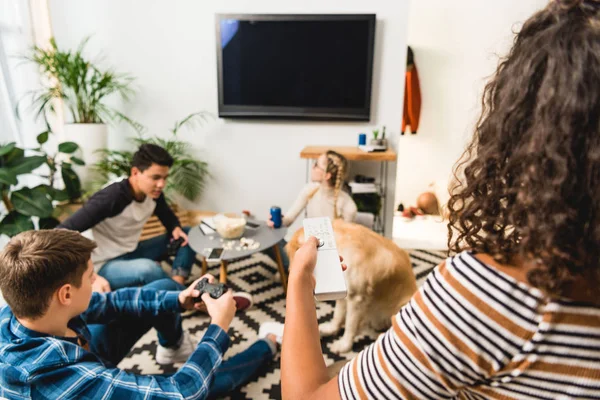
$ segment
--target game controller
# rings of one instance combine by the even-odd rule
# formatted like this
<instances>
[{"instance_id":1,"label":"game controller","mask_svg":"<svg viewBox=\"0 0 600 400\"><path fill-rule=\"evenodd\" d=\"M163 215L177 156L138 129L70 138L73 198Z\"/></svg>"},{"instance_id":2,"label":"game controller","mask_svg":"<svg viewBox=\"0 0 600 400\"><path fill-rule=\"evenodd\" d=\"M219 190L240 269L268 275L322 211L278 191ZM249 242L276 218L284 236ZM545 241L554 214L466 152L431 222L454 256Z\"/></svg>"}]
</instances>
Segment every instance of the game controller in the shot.
<instances>
[{"instance_id":1,"label":"game controller","mask_svg":"<svg viewBox=\"0 0 600 400\"><path fill-rule=\"evenodd\" d=\"M194 298L194 302L202 302L201 298L202 294L207 293L209 294L211 298L216 299L220 297L229 289L227 285L223 283L209 283L207 278L203 278L203 279L199 281L194 290L198 290L200 293L199 297Z\"/></svg>"},{"instance_id":2,"label":"game controller","mask_svg":"<svg viewBox=\"0 0 600 400\"><path fill-rule=\"evenodd\" d=\"M170 242L167 246L167 252L169 256L175 256L177 252L186 239L183 238L178 238L180 239L175 239Z\"/></svg>"}]
</instances>

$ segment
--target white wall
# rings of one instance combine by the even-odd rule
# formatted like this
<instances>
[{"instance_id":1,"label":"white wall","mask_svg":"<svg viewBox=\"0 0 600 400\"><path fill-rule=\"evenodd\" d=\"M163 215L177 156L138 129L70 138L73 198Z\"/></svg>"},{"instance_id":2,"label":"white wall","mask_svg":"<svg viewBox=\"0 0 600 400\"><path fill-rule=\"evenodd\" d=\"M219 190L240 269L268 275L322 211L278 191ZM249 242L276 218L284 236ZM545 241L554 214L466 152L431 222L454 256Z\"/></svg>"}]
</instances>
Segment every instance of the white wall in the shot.
<instances>
[{"instance_id":1,"label":"white wall","mask_svg":"<svg viewBox=\"0 0 600 400\"><path fill-rule=\"evenodd\" d=\"M106 63L136 76L139 93L134 103L124 111L150 128L149 134L166 135L173 122L197 110L206 110L218 114L214 14L220 12L259 13L377 13L372 119L370 123L275 122L218 120L202 131L187 134L182 137L193 143L199 155L207 160L214 178L196 208L229 211L251 210L262 218L266 218L271 205L278 204L285 210L292 203L305 181L305 162L298 157L304 145L356 145L358 133L378 125L386 125L393 144L397 143L402 112L408 1L371 0L346 0L342 1L322 0L287 1L273 0L232 0L225 2L213 0L144 1L124 0L50 0L50 8L54 32L59 46L75 47L84 36L94 34L89 43L90 55L103 50ZM111 131L110 146L120 148L125 145L126 128L118 128ZM389 195L393 199L396 167L392 165L389 176ZM391 233L391 211L394 204L391 200L388 204L387 233Z\"/></svg>"},{"instance_id":2,"label":"white wall","mask_svg":"<svg viewBox=\"0 0 600 400\"><path fill-rule=\"evenodd\" d=\"M413 50L420 79L423 103L418 134L402 136L399 141L397 171L396 200L407 205L414 205L418 194L424 191L431 181L449 179L454 164L462 153L475 125L480 109L480 101L485 81L495 71L499 55L504 56L512 43L513 33L530 15L547 4L547 0L509 0L497 1L463 0L454 1L438 0L420 0L410 3L408 43Z\"/></svg>"}]
</instances>

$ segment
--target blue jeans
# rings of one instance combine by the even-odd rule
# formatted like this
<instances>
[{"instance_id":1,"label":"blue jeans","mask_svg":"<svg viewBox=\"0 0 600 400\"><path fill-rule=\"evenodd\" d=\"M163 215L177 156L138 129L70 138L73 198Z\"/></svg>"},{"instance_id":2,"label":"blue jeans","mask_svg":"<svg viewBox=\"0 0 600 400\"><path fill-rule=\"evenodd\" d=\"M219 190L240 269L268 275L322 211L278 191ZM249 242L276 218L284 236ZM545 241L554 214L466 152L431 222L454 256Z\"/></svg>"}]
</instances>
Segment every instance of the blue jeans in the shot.
<instances>
[{"instance_id":1,"label":"blue jeans","mask_svg":"<svg viewBox=\"0 0 600 400\"><path fill-rule=\"evenodd\" d=\"M167 313L151 319L137 318L130 315L121 319L118 319L107 324L92 324L88 325L92 338L90 342L90 350L95 354L103 358L109 365L114 367L128 354L132 347L139 339L143 335L153 327L157 330L159 344L164 347L172 347L177 345L183 332L182 330L181 317L179 313ZM145 288L176 291L181 290L180 285L169 277L147 284Z\"/></svg>"},{"instance_id":2,"label":"blue jeans","mask_svg":"<svg viewBox=\"0 0 600 400\"><path fill-rule=\"evenodd\" d=\"M260 339L255 342L247 349L223 362L214 375L214 379L211 384L209 390L209 398L219 398L224 397L233 390L246 384L259 374L261 369L270 363L274 355L269 345L265 339Z\"/></svg>"},{"instance_id":3,"label":"blue jeans","mask_svg":"<svg viewBox=\"0 0 600 400\"><path fill-rule=\"evenodd\" d=\"M140 242L135 250L112 259L106 262L97 273L107 280L113 290L125 287L142 286L160 279L169 278L169 276L161 267L157 261L164 257L167 251L167 246L172 237L165 234ZM173 264L172 275L188 277L192 268L196 254L189 245L180 247L174 259ZM188 233L190 228L183 228L184 232ZM177 290L181 290L185 287L181 286Z\"/></svg>"},{"instance_id":4,"label":"blue jeans","mask_svg":"<svg viewBox=\"0 0 600 400\"><path fill-rule=\"evenodd\" d=\"M136 318L131 316L113 321L107 324L92 324L88 325L91 334L90 347L91 351L105 360L108 366L115 367L129 352L134 344L152 327L156 328L160 345L166 347L173 347L180 341L183 332L180 313L165 313L159 316L150 318ZM248 382L255 377L261 367L265 366L273 359L273 353L268 343L264 340L258 340L247 349L222 363L215 373L210 388L210 397L221 397ZM178 290L178 283L168 278L149 283L145 288L153 288L157 290Z\"/></svg>"}]
</instances>

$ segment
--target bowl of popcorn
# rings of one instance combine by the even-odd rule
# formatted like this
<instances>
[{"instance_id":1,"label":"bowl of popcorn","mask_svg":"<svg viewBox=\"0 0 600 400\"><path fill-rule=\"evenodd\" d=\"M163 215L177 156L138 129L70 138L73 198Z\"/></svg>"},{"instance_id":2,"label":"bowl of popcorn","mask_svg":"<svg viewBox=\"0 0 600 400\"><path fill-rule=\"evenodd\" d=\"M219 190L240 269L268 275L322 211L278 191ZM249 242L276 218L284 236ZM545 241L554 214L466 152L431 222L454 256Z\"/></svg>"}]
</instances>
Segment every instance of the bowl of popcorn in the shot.
<instances>
[{"instance_id":1,"label":"bowl of popcorn","mask_svg":"<svg viewBox=\"0 0 600 400\"><path fill-rule=\"evenodd\" d=\"M218 234L224 239L236 239L241 237L244 233L246 224L246 219L239 217L228 217L224 215L220 214L216 216L215 215L214 220L215 228Z\"/></svg>"}]
</instances>

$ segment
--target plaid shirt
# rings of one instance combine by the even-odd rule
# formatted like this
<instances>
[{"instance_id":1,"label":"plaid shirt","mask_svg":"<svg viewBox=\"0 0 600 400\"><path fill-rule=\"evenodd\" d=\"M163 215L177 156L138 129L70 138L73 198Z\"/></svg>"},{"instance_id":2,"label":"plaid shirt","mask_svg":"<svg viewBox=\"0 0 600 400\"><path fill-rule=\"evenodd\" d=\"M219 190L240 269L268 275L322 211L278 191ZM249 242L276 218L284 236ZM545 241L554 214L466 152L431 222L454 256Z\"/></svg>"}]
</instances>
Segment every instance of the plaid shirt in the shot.
<instances>
[{"instance_id":1,"label":"plaid shirt","mask_svg":"<svg viewBox=\"0 0 600 400\"><path fill-rule=\"evenodd\" d=\"M213 375L229 345L229 336L217 325L210 325L196 350L178 372L172 376L140 375L125 372L117 368L108 367L98 356L85 350L77 344L77 338L57 337L32 331L20 324L7 305L0 309L0 398L17 399L33 398L56 399L103 399L110 398L131 400L136 399L201 399L206 398ZM67 326L89 342L90 336L87 324L108 322L122 316L151 317L164 312L179 310L178 292L170 292L128 288L105 294L93 293L89 308L81 315L71 320Z\"/></svg>"}]
</instances>

